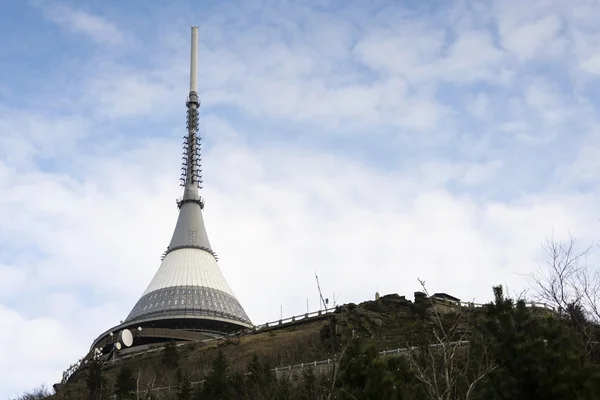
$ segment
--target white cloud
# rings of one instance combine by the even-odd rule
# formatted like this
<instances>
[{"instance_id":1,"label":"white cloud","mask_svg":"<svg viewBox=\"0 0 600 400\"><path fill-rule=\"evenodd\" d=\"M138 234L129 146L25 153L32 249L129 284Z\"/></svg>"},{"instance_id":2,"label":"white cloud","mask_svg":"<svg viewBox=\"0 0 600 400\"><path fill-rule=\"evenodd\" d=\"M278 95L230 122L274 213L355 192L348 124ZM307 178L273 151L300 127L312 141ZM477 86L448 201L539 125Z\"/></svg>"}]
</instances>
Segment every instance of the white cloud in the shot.
<instances>
[{"instance_id":1,"label":"white cloud","mask_svg":"<svg viewBox=\"0 0 600 400\"><path fill-rule=\"evenodd\" d=\"M116 79L108 75L90 82L88 92L98 94L93 98L99 114L113 118L143 115L172 105L175 94L174 86L160 78L151 79L153 77L142 78L133 73L117 73ZM127 93L126 97L123 93Z\"/></svg>"},{"instance_id":2,"label":"white cloud","mask_svg":"<svg viewBox=\"0 0 600 400\"><path fill-rule=\"evenodd\" d=\"M354 52L364 64L377 71L386 74L392 74L396 76L405 76L409 77L418 76L421 68L431 63L438 61L444 41L443 31L426 25L422 23L408 22L404 24L398 24L398 28L394 29L388 28L374 28L367 32L355 47Z\"/></svg>"},{"instance_id":3,"label":"white cloud","mask_svg":"<svg viewBox=\"0 0 600 400\"><path fill-rule=\"evenodd\" d=\"M45 10L48 17L66 29L76 34L82 34L101 44L118 45L124 43L124 36L114 24L97 15L92 14L84 11L71 8L64 4L56 4Z\"/></svg>"},{"instance_id":4,"label":"white cloud","mask_svg":"<svg viewBox=\"0 0 600 400\"><path fill-rule=\"evenodd\" d=\"M543 123L548 127L554 127L559 124L572 119L572 114L583 109L579 104L575 108L572 104L580 100L575 98L570 98L570 94L559 93L552 83L541 79L535 79L527 85L524 91L524 100L538 115Z\"/></svg>"},{"instance_id":5,"label":"white cloud","mask_svg":"<svg viewBox=\"0 0 600 400\"><path fill-rule=\"evenodd\" d=\"M491 297L491 285L508 282L514 291L526 284L522 276L545 260L540 243L554 231L559 238L570 231L587 243L595 237L598 181L593 173L599 156L593 101L580 82L594 82L592 58L596 43L588 15L597 9L567 11L566 2L499 2L496 9L465 1L431 16L414 15L395 5L368 15L358 2L334 16L293 3L291 12L271 6L255 10L267 24L242 7L217 8L208 17L201 16L200 84L203 103L201 123L208 147L204 167L207 229L227 279L255 322L278 318L280 303L286 315L304 312L307 296L312 309L317 307L314 271L318 271L325 293L338 294L341 302L358 302L373 296L375 290L409 295L418 288L417 277L427 280L429 289L483 302ZM114 47L132 39L137 46L130 57L106 54L104 45L68 79L64 91L38 94L54 101L31 108L0 102L0 221L0 291L0 319L6 322L0 357L0 396L59 379L61 371L86 352L94 337L125 317L157 269L175 224L180 137L184 133L189 31L164 20L147 21L161 33L158 39L137 38L125 27L86 12L61 6L63 11L50 17L69 31ZM44 343L43 350L23 353L13 367L14 352L25 340ZM75 332L68 348L50 345ZM36 368L26 381L16 375L32 364ZM547 70L529 66L540 60L553 66ZM123 15L122 20L138 21L136 15ZM0 79L0 86L16 91Z\"/></svg>"},{"instance_id":6,"label":"white cloud","mask_svg":"<svg viewBox=\"0 0 600 400\"><path fill-rule=\"evenodd\" d=\"M600 55L596 55L584 60L581 64L581 68L587 72L598 75L600 75Z\"/></svg>"},{"instance_id":7,"label":"white cloud","mask_svg":"<svg viewBox=\"0 0 600 400\"><path fill-rule=\"evenodd\" d=\"M27 282L27 277L30 271L24 269L20 267L0 264L0 299L14 296Z\"/></svg>"},{"instance_id":8,"label":"white cloud","mask_svg":"<svg viewBox=\"0 0 600 400\"><path fill-rule=\"evenodd\" d=\"M490 110L490 100L488 96L484 93L477 93L470 106L471 111L476 118L484 118L489 116Z\"/></svg>"},{"instance_id":9,"label":"white cloud","mask_svg":"<svg viewBox=\"0 0 600 400\"><path fill-rule=\"evenodd\" d=\"M36 298L35 307L43 309L44 316L30 317L14 308L4 306L0 304L0 318L3 322L0 332L0 366L3 372L0 384L3 396L16 396L18 392L24 392L45 381L47 387L60 380L62 372L70 365L83 356L95 335L105 330L105 320L117 311L112 303L106 301L101 307L81 307L81 299L71 294L58 293Z\"/></svg>"},{"instance_id":10,"label":"white cloud","mask_svg":"<svg viewBox=\"0 0 600 400\"><path fill-rule=\"evenodd\" d=\"M91 126L91 121L82 116L76 115L69 115L57 117L48 113L40 112L30 109L16 109L4 107L0 104L0 155L0 159L12 165L23 165L29 162L32 157L45 158L55 157L74 152L76 143L87 136Z\"/></svg>"},{"instance_id":11,"label":"white cloud","mask_svg":"<svg viewBox=\"0 0 600 400\"><path fill-rule=\"evenodd\" d=\"M431 75L443 77L447 80L456 83L471 83L483 80L498 80L499 76L499 67L501 67L504 56L500 50L494 46L489 32L481 30L482 31L469 31L461 33L456 40L448 50L448 56L444 59L435 67L436 71Z\"/></svg>"},{"instance_id":12,"label":"white cloud","mask_svg":"<svg viewBox=\"0 0 600 400\"><path fill-rule=\"evenodd\" d=\"M31 384L31 375L46 376L60 368L60 362L68 361L61 356L63 339L60 334L65 333L58 321L45 317L26 320L14 310L0 306L0 317L3 322L3 328L0 332L1 345L0 350L0 366L11 366L11 368L3 368L2 387L23 388Z\"/></svg>"},{"instance_id":13,"label":"white cloud","mask_svg":"<svg viewBox=\"0 0 600 400\"><path fill-rule=\"evenodd\" d=\"M515 21L508 22L505 26L501 21L501 31L503 47L516 55L519 59L523 61L542 56L558 56L563 53L566 45L565 39L556 38L562 26L559 18L555 15L549 15L533 21L520 24Z\"/></svg>"}]
</instances>

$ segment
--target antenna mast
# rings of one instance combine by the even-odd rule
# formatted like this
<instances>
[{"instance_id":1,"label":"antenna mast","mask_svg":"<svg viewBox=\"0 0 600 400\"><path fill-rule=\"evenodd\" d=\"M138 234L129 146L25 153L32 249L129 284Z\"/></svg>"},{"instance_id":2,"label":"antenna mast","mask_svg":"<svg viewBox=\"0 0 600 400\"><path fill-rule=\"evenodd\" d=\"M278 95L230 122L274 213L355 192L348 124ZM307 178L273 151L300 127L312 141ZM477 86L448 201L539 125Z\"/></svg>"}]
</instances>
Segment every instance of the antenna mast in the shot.
<instances>
[{"instance_id":1,"label":"antenna mast","mask_svg":"<svg viewBox=\"0 0 600 400\"><path fill-rule=\"evenodd\" d=\"M184 192L183 199L177 203L180 208L183 203L190 201L199 203L202 209L205 205L199 193L202 186L201 151L201 139L198 135L199 121L199 110L200 104L197 91L197 69L198 47L198 27L194 26L191 29L191 46L190 69L190 91L186 102L187 110L187 115L186 126L188 131L183 141L183 152L180 185L184 187Z\"/></svg>"}]
</instances>

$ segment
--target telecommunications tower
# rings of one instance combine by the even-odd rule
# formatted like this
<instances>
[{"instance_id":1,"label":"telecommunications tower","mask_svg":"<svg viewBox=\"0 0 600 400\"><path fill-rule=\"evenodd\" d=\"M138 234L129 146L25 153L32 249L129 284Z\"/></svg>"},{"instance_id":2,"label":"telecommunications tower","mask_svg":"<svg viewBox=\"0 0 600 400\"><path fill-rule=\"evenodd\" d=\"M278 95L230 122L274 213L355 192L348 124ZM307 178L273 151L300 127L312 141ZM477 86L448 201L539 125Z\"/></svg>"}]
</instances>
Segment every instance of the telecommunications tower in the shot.
<instances>
[{"instance_id":1,"label":"telecommunications tower","mask_svg":"<svg viewBox=\"0 0 600 400\"><path fill-rule=\"evenodd\" d=\"M172 238L164 254L158 271L125 320L119 325L105 332L94 341L91 350L98 348L110 351L117 342L113 339L117 333L125 329L135 332L133 347L171 340L197 340L203 337L213 337L253 327L250 320L226 281L217 263L217 257L210 244L203 219L204 201L199 192L202 187L201 148L201 139L198 134L200 100L197 91L197 72L198 28L192 26L190 72L190 88L186 103L187 109L187 132L183 140L183 159L181 173L182 198L177 201L179 214Z\"/></svg>"}]
</instances>

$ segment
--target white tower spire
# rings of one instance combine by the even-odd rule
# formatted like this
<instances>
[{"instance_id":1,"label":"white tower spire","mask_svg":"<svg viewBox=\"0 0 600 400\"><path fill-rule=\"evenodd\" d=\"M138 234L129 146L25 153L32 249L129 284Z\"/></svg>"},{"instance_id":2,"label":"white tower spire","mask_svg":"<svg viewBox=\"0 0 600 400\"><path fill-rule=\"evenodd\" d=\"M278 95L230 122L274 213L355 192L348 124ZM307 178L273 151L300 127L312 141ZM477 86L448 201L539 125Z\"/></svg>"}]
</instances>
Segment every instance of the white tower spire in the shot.
<instances>
[{"instance_id":1,"label":"white tower spire","mask_svg":"<svg viewBox=\"0 0 600 400\"><path fill-rule=\"evenodd\" d=\"M158 271L124 323L151 320L160 317L162 322L168 316L178 320L184 317L193 329L202 329L202 320L210 320L216 318L231 329L251 326L251 322L224 278L217 263L217 258L211 247L206 231L202 213L204 202L198 191L202 188L201 161L201 139L198 135L199 111L200 104L197 91L197 70L198 28L194 26L191 33L190 90L186 103L187 109L187 134L184 138L181 184L184 188L183 197L178 203L179 215L173 235ZM210 329L214 331L215 327L214 322ZM190 319L197 321L191 324Z\"/></svg>"},{"instance_id":2,"label":"white tower spire","mask_svg":"<svg viewBox=\"0 0 600 400\"><path fill-rule=\"evenodd\" d=\"M191 40L192 44L191 49L190 72L190 91L186 102L187 110L187 119L186 124L188 133L184 138L184 150L181 181L181 185L185 188L184 191L183 200L195 200L199 201L202 208L203 204L197 190L203 186L202 185L201 154L201 138L198 136L199 118L198 110L200 106L197 90L197 60L198 38L198 27L194 26L192 30Z\"/></svg>"},{"instance_id":3,"label":"white tower spire","mask_svg":"<svg viewBox=\"0 0 600 400\"><path fill-rule=\"evenodd\" d=\"M193 26L191 35L191 46L190 69L190 93L194 92L195 94L197 91L197 62L198 57L197 53L198 47L198 26Z\"/></svg>"}]
</instances>

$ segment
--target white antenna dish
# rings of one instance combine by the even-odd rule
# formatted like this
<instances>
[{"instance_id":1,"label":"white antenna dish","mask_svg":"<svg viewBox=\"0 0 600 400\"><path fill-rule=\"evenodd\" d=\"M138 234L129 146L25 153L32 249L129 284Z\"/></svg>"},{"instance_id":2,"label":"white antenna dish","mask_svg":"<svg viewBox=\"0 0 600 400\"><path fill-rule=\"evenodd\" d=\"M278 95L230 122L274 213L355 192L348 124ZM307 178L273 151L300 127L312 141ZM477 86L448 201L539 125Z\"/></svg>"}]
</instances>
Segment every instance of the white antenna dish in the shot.
<instances>
[{"instance_id":1,"label":"white antenna dish","mask_svg":"<svg viewBox=\"0 0 600 400\"><path fill-rule=\"evenodd\" d=\"M126 347L130 347L133 343L133 336L130 330L126 329L124 329L120 332L119 337L119 341Z\"/></svg>"},{"instance_id":2,"label":"white antenna dish","mask_svg":"<svg viewBox=\"0 0 600 400\"><path fill-rule=\"evenodd\" d=\"M115 346L117 350L121 350L121 343L119 342L118 341L115 345Z\"/></svg>"}]
</instances>

